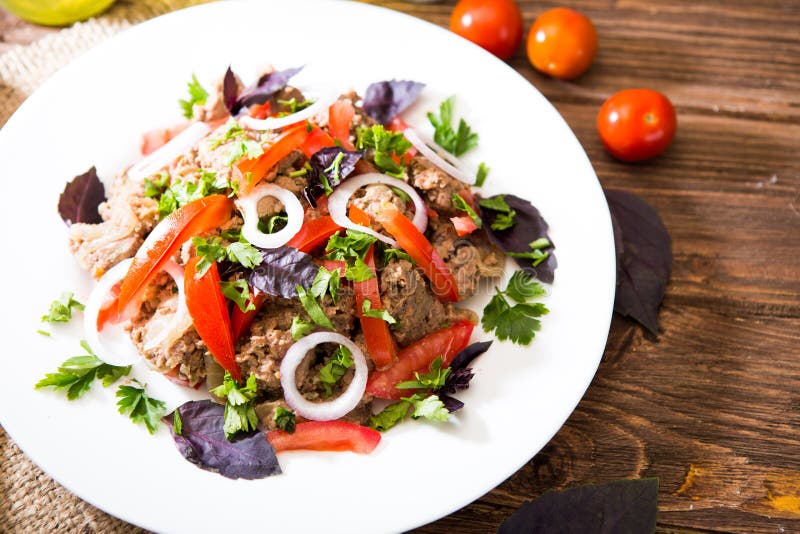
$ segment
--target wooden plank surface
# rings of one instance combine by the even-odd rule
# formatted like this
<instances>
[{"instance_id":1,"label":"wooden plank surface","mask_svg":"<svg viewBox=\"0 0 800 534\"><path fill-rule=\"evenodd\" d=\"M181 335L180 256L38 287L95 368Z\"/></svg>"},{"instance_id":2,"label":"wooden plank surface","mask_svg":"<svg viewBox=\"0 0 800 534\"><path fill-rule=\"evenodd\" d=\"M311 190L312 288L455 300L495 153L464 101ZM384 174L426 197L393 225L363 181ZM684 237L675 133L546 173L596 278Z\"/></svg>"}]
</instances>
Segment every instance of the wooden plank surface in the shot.
<instances>
[{"instance_id":1,"label":"wooden plank surface","mask_svg":"<svg viewBox=\"0 0 800 534\"><path fill-rule=\"evenodd\" d=\"M661 478L659 532L800 532L800 31L800 1L674 1L670 2L577 0L568 4L587 13L598 27L599 54L590 72L574 82L553 81L532 70L521 47L509 63L553 102L579 137L604 187L624 189L641 195L658 209L672 237L675 262L661 317L662 334L654 338L624 319L615 318L601 366L579 407L545 449L506 482L466 508L415 531L422 533L488 533L520 505L550 489L629 477L654 476ZM678 109L678 138L668 152L651 162L633 165L618 163L604 152L593 125L599 105L616 90L646 86L666 93ZM372 1L446 26L454 1L435 4ZM26 43L51 30L41 30L0 15L0 51L14 43ZM527 29L537 15L557 3L520 1Z\"/></svg>"}]
</instances>

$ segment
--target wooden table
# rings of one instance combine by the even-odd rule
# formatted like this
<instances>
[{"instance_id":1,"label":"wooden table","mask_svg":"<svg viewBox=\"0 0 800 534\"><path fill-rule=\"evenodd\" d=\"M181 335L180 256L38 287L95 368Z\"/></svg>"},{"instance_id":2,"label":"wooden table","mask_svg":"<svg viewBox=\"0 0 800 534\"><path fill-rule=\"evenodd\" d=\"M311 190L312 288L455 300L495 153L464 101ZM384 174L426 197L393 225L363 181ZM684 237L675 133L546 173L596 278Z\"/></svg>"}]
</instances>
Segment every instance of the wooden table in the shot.
<instances>
[{"instance_id":1,"label":"wooden table","mask_svg":"<svg viewBox=\"0 0 800 534\"><path fill-rule=\"evenodd\" d=\"M491 531L518 506L550 489L636 477L660 477L659 532L695 531L799 532L800 528L800 14L800 1L739 0L652 2L641 0L601 1L577 0L568 4L587 13L597 26L600 43L598 56L590 72L575 82L553 81L533 71L521 48L509 63L553 102L582 142L604 187L623 189L641 195L658 209L673 239L673 273L660 318L663 332L655 339L627 320L615 318L604 357L593 383L573 415L541 453L503 484L466 508L416 531L430 533L483 533ZM650 87L668 94L678 110L679 128L675 143L665 154L650 162L636 165L617 163L602 149L594 125L597 109L611 93L630 87ZM382 1L375 2L446 26L454 2L432 5ZM28 42L46 31L4 17L0 19L0 52L4 42ZM527 29L538 14L557 3L520 1Z\"/></svg>"}]
</instances>

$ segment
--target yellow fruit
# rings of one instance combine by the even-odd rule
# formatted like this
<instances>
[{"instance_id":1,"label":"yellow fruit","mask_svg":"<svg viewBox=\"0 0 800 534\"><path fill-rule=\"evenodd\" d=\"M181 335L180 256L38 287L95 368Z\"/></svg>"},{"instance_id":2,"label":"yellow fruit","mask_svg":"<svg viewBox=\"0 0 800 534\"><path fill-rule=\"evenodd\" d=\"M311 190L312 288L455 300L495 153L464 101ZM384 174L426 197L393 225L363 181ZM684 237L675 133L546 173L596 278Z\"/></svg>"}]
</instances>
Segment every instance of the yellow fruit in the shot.
<instances>
[{"instance_id":1,"label":"yellow fruit","mask_svg":"<svg viewBox=\"0 0 800 534\"><path fill-rule=\"evenodd\" d=\"M101 12L109 7L116 0L0 0L0 6L12 13L18 17L33 23L51 26L62 26L86 19Z\"/></svg>"}]
</instances>

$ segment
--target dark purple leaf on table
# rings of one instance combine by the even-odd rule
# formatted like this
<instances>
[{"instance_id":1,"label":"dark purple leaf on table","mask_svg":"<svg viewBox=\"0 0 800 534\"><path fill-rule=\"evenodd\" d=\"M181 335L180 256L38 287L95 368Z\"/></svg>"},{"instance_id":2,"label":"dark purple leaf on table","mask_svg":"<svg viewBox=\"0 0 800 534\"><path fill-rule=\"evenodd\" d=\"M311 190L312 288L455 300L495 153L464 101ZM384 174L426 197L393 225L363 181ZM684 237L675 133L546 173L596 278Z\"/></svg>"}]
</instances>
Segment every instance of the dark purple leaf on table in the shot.
<instances>
[{"instance_id":1,"label":"dark purple leaf on table","mask_svg":"<svg viewBox=\"0 0 800 534\"><path fill-rule=\"evenodd\" d=\"M312 260L310 255L288 246L283 246L272 249L260 249L263 258L262 263L250 272L248 279L249 285L261 292L286 298L292 298L297 297L296 285L306 288L310 288L320 268Z\"/></svg>"},{"instance_id":2,"label":"dark purple leaf on table","mask_svg":"<svg viewBox=\"0 0 800 534\"><path fill-rule=\"evenodd\" d=\"M224 407L209 400L187 402L178 408L182 427L179 435L175 433L173 426L174 413L169 415L163 419L168 424L176 446L185 459L203 469L211 471L232 479L258 479L282 473L274 450L267 440L263 432L258 431L235 441L227 441L223 430L224 420Z\"/></svg>"},{"instance_id":3,"label":"dark purple leaf on table","mask_svg":"<svg viewBox=\"0 0 800 534\"><path fill-rule=\"evenodd\" d=\"M413 81L403 80L388 80L374 83L368 86L363 99L362 108L366 114L378 122L385 125L407 108L416 100L426 84Z\"/></svg>"},{"instance_id":4,"label":"dark purple leaf on table","mask_svg":"<svg viewBox=\"0 0 800 534\"><path fill-rule=\"evenodd\" d=\"M658 310L663 299L670 274L672 258L670 237L655 209L637 196L627 192L607 190L605 192L611 214L617 248L617 285L614 309L617 313L634 319L654 334L658 333Z\"/></svg>"},{"instance_id":5,"label":"dark purple leaf on table","mask_svg":"<svg viewBox=\"0 0 800 534\"><path fill-rule=\"evenodd\" d=\"M230 112L234 107L238 97L238 85L235 76L229 65L226 71L223 80L223 100L226 107Z\"/></svg>"},{"instance_id":6,"label":"dark purple leaf on table","mask_svg":"<svg viewBox=\"0 0 800 534\"><path fill-rule=\"evenodd\" d=\"M262 104L279 91L284 88L292 77L301 71L303 67L298 67L264 74L252 85L244 89L233 104L230 109L232 115L236 115L242 108L256 104Z\"/></svg>"},{"instance_id":7,"label":"dark purple leaf on table","mask_svg":"<svg viewBox=\"0 0 800 534\"><path fill-rule=\"evenodd\" d=\"M658 509L658 499L659 482L657 478L622 480L599 485L587 485L560 491L550 491L533 501L525 504L500 525L497 534L536 534L540 533L555 534L589 533L600 534L649 534L655 531Z\"/></svg>"},{"instance_id":8,"label":"dark purple leaf on table","mask_svg":"<svg viewBox=\"0 0 800 534\"><path fill-rule=\"evenodd\" d=\"M538 210L528 201L517 196L508 194L502 195L510 208L515 212L513 225L506 229L500 230L495 230L490 227L504 213L480 206L480 215L490 239L494 244L506 252L519 253L530 253L531 249L529 245L537 239L546 238L550 241L550 246L541 248L541 252L547 254L546 258L536 265L533 259L515 257L514 259L520 267L542 282L552 283L554 279L554 272L557 267L557 262L554 251L555 247L548 235L548 225ZM496 198L497 196L486 199L488 200Z\"/></svg>"},{"instance_id":9,"label":"dark purple leaf on table","mask_svg":"<svg viewBox=\"0 0 800 534\"><path fill-rule=\"evenodd\" d=\"M309 162L311 169L307 176L309 185L304 191L304 196L311 206L316 206L316 199L327 192L323 181L327 181L330 188L337 186L355 170L356 164L364 155L364 151L349 151L339 147L324 147L312 155Z\"/></svg>"},{"instance_id":10,"label":"dark purple leaf on table","mask_svg":"<svg viewBox=\"0 0 800 534\"><path fill-rule=\"evenodd\" d=\"M98 206L106 200L104 186L97 176L96 168L92 167L85 173L75 177L72 181L68 182L60 196L58 204L58 210L61 217L68 226L77 223L97 224L104 221L98 211Z\"/></svg>"}]
</instances>

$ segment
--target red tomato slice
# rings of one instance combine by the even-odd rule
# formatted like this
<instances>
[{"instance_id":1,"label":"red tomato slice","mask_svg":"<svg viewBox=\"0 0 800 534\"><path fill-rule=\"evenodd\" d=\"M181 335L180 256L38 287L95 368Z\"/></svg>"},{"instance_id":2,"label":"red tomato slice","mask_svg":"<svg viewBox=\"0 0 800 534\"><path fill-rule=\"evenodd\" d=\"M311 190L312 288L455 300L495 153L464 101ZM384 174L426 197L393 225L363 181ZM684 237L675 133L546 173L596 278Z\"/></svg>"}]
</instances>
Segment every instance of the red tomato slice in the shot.
<instances>
[{"instance_id":1,"label":"red tomato slice","mask_svg":"<svg viewBox=\"0 0 800 534\"><path fill-rule=\"evenodd\" d=\"M335 145L334 139L327 133L316 126L314 126L308 137L301 147L301 149L307 158L310 158L314 154L323 148L336 146Z\"/></svg>"},{"instance_id":2,"label":"red tomato slice","mask_svg":"<svg viewBox=\"0 0 800 534\"><path fill-rule=\"evenodd\" d=\"M397 241L400 247L405 250L423 271L430 281L434 293L442 302L457 302L459 298L456 282L451 271L424 235L416 228L412 222L394 207L387 207L376 214L376 218L381 224Z\"/></svg>"},{"instance_id":3,"label":"red tomato slice","mask_svg":"<svg viewBox=\"0 0 800 534\"><path fill-rule=\"evenodd\" d=\"M454 226L459 237L470 234L478 228L472 218L468 216L461 217L454 217L450 218L450 219Z\"/></svg>"},{"instance_id":4,"label":"red tomato slice","mask_svg":"<svg viewBox=\"0 0 800 534\"><path fill-rule=\"evenodd\" d=\"M268 101L261 104L257 104L250 107L249 112L250 116L256 119L262 120L270 116L271 112L271 103Z\"/></svg>"},{"instance_id":5,"label":"red tomato slice","mask_svg":"<svg viewBox=\"0 0 800 534\"><path fill-rule=\"evenodd\" d=\"M201 258L194 256L185 266L184 282L187 308L191 316L196 330L215 360L237 380L241 381L241 375L235 359L234 343L231 331L231 323L226 300L220 289L220 279L216 263L213 263L206 273L202 277L197 278L197 265Z\"/></svg>"},{"instance_id":6,"label":"red tomato slice","mask_svg":"<svg viewBox=\"0 0 800 534\"><path fill-rule=\"evenodd\" d=\"M351 151L356 149L350 140L350 131L355 112L352 102L348 100L338 100L331 105L329 109L329 123L328 127L331 134L335 139L339 141L342 147Z\"/></svg>"},{"instance_id":7,"label":"red tomato slice","mask_svg":"<svg viewBox=\"0 0 800 534\"><path fill-rule=\"evenodd\" d=\"M414 379L414 372L427 372L431 364L437 357L441 356L443 360L443 367L449 366L455 356L468 345L469 340L475 325L468 321L460 321L451 326L436 331L404 348L399 351L396 363L388 369L371 373L366 388L366 392L376 397L396 400L414 393L410 390L399 390L394 387L397 383Z\"/></svg>"},{"instance_id":8,"label":"red tomato slice","mask_svg":"<svg viewBox=\"0 0 800 534\"><path fill-rule=\"evenodd\" d=\"M120 288L118 312L121 316L128 305L132 303L147 284L161 271L163 264L171 258L189 238L220 226L230 219L233 201L224 195L212 195L192 202L170 214L154 228L137 252Z\"/></svg>"},{"instance_id":9,"label":"red tomato slice","mask_svg":"<svg viewBox=\"0 0 800 534\"><path fill-rule=\"evenodd\" d=\"M365 299L369 299L371 308L379 310L384 309L381 300L377 275L374 259L374 245L371 245L364 259L374 275L371 279L353 284L356 300L356 309L364 335L368 354L374 363L377 369L383 369L391 365L397 357L397 348L387 322L380 319L363 316L362 307ZM353 218L353 208L351 208L349 217Z\"/></svg>"},{"instance_id":10,"label":"red tomato slice","mask_svg":"<svg viewBox=\"0 0 800 534\"><path fill-rule=\"evenodd\" d=\"M276 453L293 450L335 451L349 451L360 454L369 454L376 448L381 439L380 432L351 422L338 421L309 421L296 424L295 432L290 434L282 430L275 430L268 432L266 437Z\"/></svg>"},{"instance_id":11,"label":"red tomato slice","mask_svg":"<svg viewBox=\"0 0 800 534\"><path fill-rule=\"evenodd\" d=\"M232 169L234 175L239 182L240 196L245 195L266 176L269 171L282 159L301 146L305 142L309 135L307 122L301 122L287 127L275 140L274 143L264 148L264 153L256 159L248 159L244 158L235 164Z\"/></svg>"}]
</instances>

